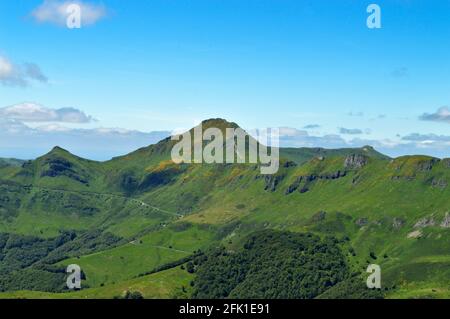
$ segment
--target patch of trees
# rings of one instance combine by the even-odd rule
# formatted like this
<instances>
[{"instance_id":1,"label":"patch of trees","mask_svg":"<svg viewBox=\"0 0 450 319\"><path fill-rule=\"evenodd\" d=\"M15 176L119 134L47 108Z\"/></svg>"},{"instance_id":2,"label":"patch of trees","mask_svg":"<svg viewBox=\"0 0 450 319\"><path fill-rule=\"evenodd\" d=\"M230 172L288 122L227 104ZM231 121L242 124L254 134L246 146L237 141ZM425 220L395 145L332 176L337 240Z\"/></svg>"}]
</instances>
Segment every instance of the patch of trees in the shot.
<instances>
[{"instance_id":1,"label":"patch of trees","mask_svg":"<svg viewBox=\"0 0 450 319\"><path fill-rule=\"evenodd\" d=\"M29 290L53 292L62 292L66 287L65 276L66 276L64 268L57 272L53 272L31 268L27 268L19 271L15 271L6 275L0 276L0 291L12 291Z\"/></svg>"},{"instance_id":2,"label":"patch of trees","mask_svg":"<svg viewBox=\"0 0 450 319\"><path fill-rule=\"evenodd\" d=\"M215 299L226 298L275 299L308 299L317 297L326 291L349 277L349 269L336 239L329 237L323 239L310 233L294 233L269 230L264 230L250 235L239 250L234 252L228 251L223 247L216 248L194 258L186 267L188 271L196 273L196 278L193 282L193 298L211 298Z\"/></svg>"},{"instance_id":3,"label":"patch of trees","mask_svg":"<svg viewBox=\"0 0 450 319\"><path fill-rule=\"evenodd\" d=\"M193 259L196 264L197 264L199 259L200 260L204 257L204 253L200 250L197 251L192 254L194 255L187 256L175 261L164 264L155 268L150 271L143 273L140 274L136 277L141 277L160 272L166 270L174 268L181 265L181 267L185 268L183 264L192 264ZM193 270L190 272L192 273L195 271Z\"/></svg>"},{"instance_id":4,"label":"patch of trees","mask_svg":"<svg viewBox=\"0 0 450 319\"><path fill-rule=\"evenodd\" d=\"M52 264L71 257L76 257L104 250L115 247L126 242L124 239L113 234L99 230L94 230L76 234L72 241L69 242L48 254L42 261L44 264Z\"/></svg>"},{"instance_id":5,"label":"patch of trees","mask_svg":"<svg viewBox=\"0 0 450 319\"><path fill-rule=\"evenodd\" d=\"M63 158L55 157L51 157L53 158L46 159L44 163L44 169L41 174L41 177L50 177L52 178L60 176L65 176L69 178L77 181L83 184L88 184L88 181L86 177L80 175L78 171L71 162Z\"/></svg>"},{"instance_id":6,"label":"patch of trees","mask_svg":"<svg viewBox=\"0 0 450 319\"><path fill-rule=\"evenodd\" d=\"M140 300L144 299L143 295L139 292L138 291L134 291L132 292L127 290L123 296L115 296L114 299L129 299Z\"/></svg>"},{"instance_id":7,"label":"patch of trees","mask_svg":"<svg viewBox=\"0 0 450 319\"><path fill-rule=\"evenodd\" d=\"M68 232L63 232L58 237L51 239L43 239L31 236L25 236L14 234L0 234L0 255L1 253L0 262L0 274L8 273L28 267L46 257L52 251L74 239L74 233Z\"/></svg>"},{"instance_id":8,"label":"patch of trees","mask_svg":"<svg viewBox=\"0 0 450 319\"><path fill-rule=\"evenodd\" d=\"M366 282L366 278L359 276L354 276L339 283L335 286L327 290L317 298L320 299L383 299L384 295L383 291L379 289L371 289L367 288Z\"/></svg>"},{"instance_id":9,"label":"patch of trees","mask_svg":"<svg viewBox=\"0 0 450 319\"><path fill-rule=\"evenodd\" d=\"M66 231L54 238L46 239L30 236L0 233L0 291L34 290L52 292L60 292L66 289L65 279L67 275L63 267L52 265L67 258L79 256L106 249L113 247L123 241L122 239L109 233L103 233L98 230L78 234L71 231Z\"/></svg>"}]
</instances>

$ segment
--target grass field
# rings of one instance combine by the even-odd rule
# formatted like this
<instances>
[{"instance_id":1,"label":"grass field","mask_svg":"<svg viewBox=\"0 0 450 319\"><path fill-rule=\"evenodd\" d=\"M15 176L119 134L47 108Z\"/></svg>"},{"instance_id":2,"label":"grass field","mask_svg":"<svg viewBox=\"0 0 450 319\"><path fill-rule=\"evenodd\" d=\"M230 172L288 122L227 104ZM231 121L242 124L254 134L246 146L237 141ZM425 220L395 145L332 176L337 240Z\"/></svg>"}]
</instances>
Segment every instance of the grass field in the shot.
<instances>
[{"instance_id":1,"label":"grass field","mask_svg":"<svg viewBox=\"0 0 450 319\"><path fill-rule=\"evenodd\" d=\"M147 299L160 299L181 298L189 296L190 286L190 282L193 276L184 270L177 267L172 269L149 275L129 280L123 281L103 287L84 289L80 291L67 293L47 293L31 291L21 291L9 293L0 293L0 299L111 299L119 296L123 296L126 291L139 292Z\"/></svg>"},{"instance_id":2,"label":"grass field","mask_svg":"<svg viewBox=\"0 0 450 319\"><path fill-rule=\"evenodd\" d=\"M153 232L122 246L93 254L65 260L59 264L65 266L72 264L78 264L86 275L86 283L91 287L98 287L101 285L109 285L133 278L141 274L151 271L158 267L171 262L177 261L192 254L196 250L206 247L212 241L212 233L194 226L182 231L174 231L169 229Z\"/></svg>"}]
</instances>

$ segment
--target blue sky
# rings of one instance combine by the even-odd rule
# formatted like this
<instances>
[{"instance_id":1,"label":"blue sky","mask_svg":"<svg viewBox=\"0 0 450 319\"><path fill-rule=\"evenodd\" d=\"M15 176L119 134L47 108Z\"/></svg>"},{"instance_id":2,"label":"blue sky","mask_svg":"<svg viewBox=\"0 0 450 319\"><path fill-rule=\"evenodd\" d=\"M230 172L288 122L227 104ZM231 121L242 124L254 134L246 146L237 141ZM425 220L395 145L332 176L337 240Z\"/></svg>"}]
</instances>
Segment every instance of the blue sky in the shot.
<instances>
[{"instance_id":1,"label":"blue sky","mask_svg":"<svg viewBox=\"0 0 450 319\"><path fill-rule=\"evenodd\" d=\"M58 143L81 155L97 159L103 159L155 142L147 133L191 127L206 118L221 117L238 123L245 128L284 127L286 135L285 143L294 146L344 147L370 144L392 156L421 153L442 157L450 157L450 58L450 0L335 1L259 0L127 0L81 1L86 6L102 12L90 24L74 31L37 14L51 3L64 4L65 1L21 0L0 1L0 117L0 156L30 158L46 152L52 144ZM75 133L97 137L99 129L121 138L122 146L99 149L88 143L89 139L64 138ZM24 110L24 102L38 105L52 117L34 122L29 118L11 116L11 107L18 105ZM367 29L367 5L377 3L381 8L382 29ZM69 119L55 115L57 110L73 110ZM18 71L12 80L4 65L11 65ZM94 120L80 120L80 114Z\"/></svg>"}]
</instances>

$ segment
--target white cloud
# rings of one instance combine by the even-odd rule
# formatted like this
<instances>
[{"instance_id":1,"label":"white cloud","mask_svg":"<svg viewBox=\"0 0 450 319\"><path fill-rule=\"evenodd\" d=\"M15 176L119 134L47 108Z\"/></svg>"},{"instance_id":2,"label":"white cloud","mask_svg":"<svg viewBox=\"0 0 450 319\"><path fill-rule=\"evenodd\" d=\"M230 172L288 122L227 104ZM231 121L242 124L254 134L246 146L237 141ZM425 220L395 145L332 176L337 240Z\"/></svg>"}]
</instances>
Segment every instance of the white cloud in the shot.
<instances>
[{"instance_id":1,"label":"white cloud","mask_svg":"<svg viewBox=\"0 0 450 319\"><path fill-rule=\"evenodd\" d=\"M41 5L32 11L31 15L38 23L49 23L60 26L66 26L68 16L67 9L70 5L75 4L79 5L81 9L81 25L92 25L105 17L107 13L104 5L96 4L92 4L85 1L78 0L72 1L64 0L66 1L56 0L45 0Z\"/></svg>"},{"instance_id":2,"label":"white cloud","mask_svg":"<svg viewBox=\"0 0 450 319\"><path fill-rule=\"evenodd\" d=\"M17 71L14 66L9 60L4 57L0 56L0 82L1 80L3 84L9 84L12 82L16 82L18 77Z\"/></svg>"},{"instance_id":3,"label":"white cloud","mask_svg":"<svg viewBox=\"0 0 450 319\"><path fill-rule=\"evenodd\" d=\"M0 116L1 116L7 119L16 120L24 122L54 122L77 123L88 123L94 121L92 117L77 109L73 108L67 108L53 109L34 103L22 103L11 106L0 108Z\"/></svg>"},{"instance_id":4,"label":"white cloud","mask_svg":"<svg viewBox=\"0 0 450 319\"><path fill-rule=\"evenodd\" d=\"M1 116L0 117L0 136L2 137L6 135L13 134L22 134L26 135L26 134L31 132L31 129L20 121L5 118Z\"/></svg>"},{"instance_id":5,"label":"white cloud","mask_svg":"<svg viewBox=\"0 0 450 319\"><path fill-rule=\"evenodd\" d=\"M95 120L78 109L70 108L53 109L34 103L23 103L7 107L0 108L0 157L13 157L27 159L35 158L44 154L56 146L60 146L80 156L96 160L105 160L134 151L139 148L156 143L170 135L169 131L143 132L119 128L105 128L101 127L89 129L72 128L64 126L60 123L87 123ZM34 123L42 123L38 127Z\"/></svg>"},{"instance_id":6,"label":"white cloud","mask_svg":"<svg viewBox=\"0 0 450 319\"><path fill-rule=\"evenodd\" d=\"M354 129L344 128L343 127L339 128L339 134L354 135L358 135L363 133L363 131L359 129Z\"/></svg>"},{"instance_id":7,"label":"white cloud","mask_svg":"<svg viewBox=\"0 0 450 319\"><path fill-rule=\"evenodd\" d=\"M60 124L46 124L48 125L44 125L36 127L36 131L45 132L50 132L48 133L55 132L68 132L72 129L59 125Z\"/></svg>"},{"instance_id":8,"label":"white cloud","mask_svg":"<svg viewBox=\"0 0 450 319\"><path fill-rule=\"evenodd\" d=\"M430 142L450 142L450 136L443 135L429 134L425 134L413 133L403 137L402 139L406 141L423 142L427 141Z\"/></svg>"},{"instance_id":9,"label":"white cloud","mask_svg":"<svg viewBox=\"0 0 450 319\"><path fill-rule=\"evenodd\" d=\"M41 82L46 82L49 80L48 79L42 72L39 66L33 63L25 63L24 66L25 74L31 79Z\"/></svg>"},{"instance_id":10,"label":"white cloud","mask_svg":"<svg viewBox=\"0 0 450 319\"><path fill-rule=\"evenodd\" d=\"M15 64L6 57L0 55L0 84L8 86L14 86L25 87L29 85L29 81L32 80L45 83L48 81L48 78L44 75L39 66L33 63L26 63L22 65Z\"/></svg>"},{"instance_id":11,"label":"white cloud","mask_svg":"<svg viewBox=\"0 0 450 319\"><path fill-rule=\"evenodd\" d=\"M421 120L426 121L430 121L441 122L450 123L450 111L449 107L441 107L434 113L428 114L430 113L425 113L418 118Z\"/></svg>"},{"instance_id":12,"label":"white cloud","mask_svg":"<svg viewBox=\"0 0 450 319\"><path fill-rule=\"evenodd\" d=\"M54 147L59 146L70 151L75 154L87 158L97 160L107 160L113 157L126 154L139 148L147 146L158 142L166 137L170 136L170 132L161 131L149 132L144 132L115 128L74 129L65 127L58 124L50 124L32 128L18 120L6 119L0 116L0 157L11 157L27 159L35 158L46 153Z\"/></svg>"},{"instance_id":13,"label":"white cloud","mask_svg":"<svg viewBox=\"0 0 450 319\"><path fill-rule=\"evenodd\" d=\"M284 127L280 127L279 130L280 137L293 137L306 136L309 134L305 131L296 129L297 128Z\"/></svg>"},{"instance_id":14,"label":"white cloud","mask_svg":"<svg viewBox=\"0 0 450 319\"><path fill-rule=\"evenodd\" d=\"M343 148L360 148L368 145L373 147L378 151L389 156L395 157L405 155L427 155L444 158L450 156L449 150L450 144L450 136L427 134L423 135L416 133L401 137L400 136L376 140L377 139L345 138L338 134L329 134L321 135L311 134L306 131L293 128L284 127L280 129L280 138L279 143L281 147L309 147L314 148L318 147L330 149ZM248 132L252 134L258 130L252 130Z\"/></svg>"}]
</instances>

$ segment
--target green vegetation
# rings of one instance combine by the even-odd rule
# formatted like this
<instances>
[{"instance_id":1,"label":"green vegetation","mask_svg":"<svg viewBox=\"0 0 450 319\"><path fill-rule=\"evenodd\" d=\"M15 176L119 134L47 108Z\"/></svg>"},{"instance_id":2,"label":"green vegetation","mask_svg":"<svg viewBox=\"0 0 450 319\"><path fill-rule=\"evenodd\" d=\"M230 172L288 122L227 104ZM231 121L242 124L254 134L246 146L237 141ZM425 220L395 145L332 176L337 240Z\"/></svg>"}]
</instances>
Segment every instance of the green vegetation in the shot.
<instances>
[{"instance_id":1,"label":"green vegetation","mask_svg":"<svg viewBox=\"0 0 450 319\"><path fill-rule=\"evenodd\" d=\"M261 176L258 164L204 164L176 165L170 161L170 152L174 142L168 138L158 143L106 162L88 161L59 148L35 160L26 162L0 161L0 234L0 289L17 296L12 290L36 290L61 292L65 266L71 263L79 264L85 273L84 289L72 295L83 297L85 291L96 291L95 297L124 297L123 292L143 291L124 287L120 284L169 271L180 271L180 263L192 261L183 265L185 276L196 277L204 271L202 266L193 264L199 250L205 251L211 247L225 246L226 250L214 267L227 267L228 261L239 256L249 258L250 251L243 248L250 234L267 229L287 231L298 234L310 233L323 239L329 236L338 237L349 273L364 274L369 263L379 264L382 269L383 294L389 298L448 297L450 282L450 159L439 159L423 156L408 156L391 159L368 147L338 150L314 149L280 149L281 163L279 172L272 176ZM332 282L333 289L297 292L299 297L379 297L359 293L355 281L347 278ZM203 126L236 127L236 124L217 119L205 122ZM191 290L183 279L183 284L171 287L185 286L182 296L190 296ZM250 281L232 292L248 292ZM121 287L122 291L111 295L108 288ZM288 249L280 244L280 254ZM158 295L170 298L172 292ZM256 275L255 280L264 281Z\"/></svg>"},{"instance_id":2,"label":"green vegetation","mask_svg":"<svg viewBox=\"0 0 450 319\"><path fill-rule=\"evenodd\" d=\"M212 234L207 230L203 230L195 226L182 230L175 225L170 229L165 229L153 232L118 247L87 255L62 261L59 265L65 267L70 264L78 264L82 268L86 275L86 284L90 287L97 287L133 278L143 274L151 272L160 267L171 263L178 265L177 261L181 260L192 255L197 250L205 247L211 242Z\"/></svg>"},{"instance_id":3,"label":"green vegetation","mask_svg":"<svg viewBox=\"0 0 450 319\"><path fill-rule=\"evenodd\" d=\"M206 255L197 257L190 268L195 267L196 278L194 282L194 298L206 299L229 298L270 299L309 299L314 298L348 277L349 273L345 259L337 245L337 241L331 238L321 239L317 236L312 234L300 234L267 230L253 234L247 239L242 248L235 252L227 251L224 247L215 249Z\"/></svg>"},{"instance_id":4,"label":"green vegetation","mask_svg":"<svg viewBox=\"0 0 450 319\"><path fill-rule=\"evenodd\" d=\"M33 291L20 291L4 293L0 293L0 298L25 299L103 299L124 298L128 292L141 294L145 299L178 298L185 298L189 296L191 292L190 282L192 281L193 276L182 270L177 267L172 269L141 277L102 287L83 289L75 292L55 293L49 293Z\"/></svg>"},{"instance_id":5,"label":"green vegetation","mask_svg":"<svg viewBox=\"0 0 450 319\"><path fill-rule=\"evenodd\" d=\"M26 289L52 292L65 290L65 267L53 265L56 262L71 256L84 254L116 245L120 243L120 239L110 234L97 231L92 231L78 235L74 232L65 232L55 238L49 239L43 239L35 237L12 234L0 234L0 291L22 290Z\"/></svg>"},{"instance_id":6,"label":"green vegetation","mask_svg":"<svg viewBox=\"0 0 450 319\"><path fill-rule=\"evenodd\" d=\"M365 279L361 276L353 276L355 277L350 277L327 290L315 298L320 299L380 299L385 298L385 291L378 289L368 289L365 283Z\"/></svg>"}]
</instances>

